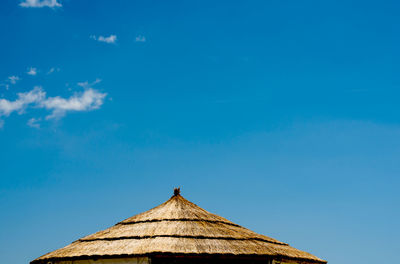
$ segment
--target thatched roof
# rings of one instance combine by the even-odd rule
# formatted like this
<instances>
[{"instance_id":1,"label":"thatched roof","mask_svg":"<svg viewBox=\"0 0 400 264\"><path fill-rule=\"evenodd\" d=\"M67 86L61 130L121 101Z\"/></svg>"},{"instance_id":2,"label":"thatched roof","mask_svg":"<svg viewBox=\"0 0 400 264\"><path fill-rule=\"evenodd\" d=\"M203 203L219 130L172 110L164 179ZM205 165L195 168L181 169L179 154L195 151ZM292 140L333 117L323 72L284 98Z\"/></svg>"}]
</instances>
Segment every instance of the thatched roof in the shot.
<instances>
[{"instance_id":1,"label":"thatched roof","mask_svg":"<svg viewBox=\"0 0 400 264\"><path fill-rule=\"evenodd\" d=\"M217 215L210 213L184 198L180 195L179 190L175 190L175 194L166 202L150 210L127 219L107 229L85 237L78 240L65 247L46 254L36 259L30 263L45 263L52 260L65 260L98 258L106 258L134 256L150 256L155 254L178 255L202 255L257 256L269 256L284 259L291 259L307 262L323 263L327 262L306 252L295 249L287 244L266 236L258 234Z\"/></svg>"}]
</instances>

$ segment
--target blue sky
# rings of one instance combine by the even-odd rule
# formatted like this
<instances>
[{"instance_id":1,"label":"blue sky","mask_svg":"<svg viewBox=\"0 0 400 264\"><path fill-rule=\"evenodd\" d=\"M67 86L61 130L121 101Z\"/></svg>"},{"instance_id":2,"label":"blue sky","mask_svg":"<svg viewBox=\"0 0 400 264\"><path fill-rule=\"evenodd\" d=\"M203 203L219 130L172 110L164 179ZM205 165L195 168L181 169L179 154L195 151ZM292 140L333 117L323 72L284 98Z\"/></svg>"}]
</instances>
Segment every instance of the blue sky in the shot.
<instances>
[{"instance_id":1,"label":"blue sky","mask_svg":"<svg viewBox=\"0 0 400 264\"><path fill-rule=\"evenodd\" d=\"M0 217L0 254L4 263L15 264L25 263L41 255L159 204L171 196L173 187L181 186L183 196L206 209L260 233L273 237L328 260L332 264L395 262L399 251L400 192L400 110L399 105L400 23L398 1L177 1L1 0L0 5Z\"/></svg>"}]
</instances>

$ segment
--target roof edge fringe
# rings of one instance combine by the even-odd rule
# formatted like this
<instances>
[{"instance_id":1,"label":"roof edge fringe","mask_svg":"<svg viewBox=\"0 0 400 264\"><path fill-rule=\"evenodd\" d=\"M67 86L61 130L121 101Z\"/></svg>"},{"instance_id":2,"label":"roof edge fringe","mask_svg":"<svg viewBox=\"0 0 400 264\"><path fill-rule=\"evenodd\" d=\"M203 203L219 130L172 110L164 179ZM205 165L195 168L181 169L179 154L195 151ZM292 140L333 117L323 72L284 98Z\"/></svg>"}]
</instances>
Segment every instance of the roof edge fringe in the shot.
<instances>
[{"instance_id":1,"label":"roof edge fringe","mask_svg":"<svg viewBox=\"0 0 400 264\"><path fill-rule=\"evenodd\" d=\"M136 257L153 257L159 255L168 256L203 257L219 257L223 258L230 257L242 257L246 258L251 257L271 257L283 259L287 260L302 261L306 263L325 264L328 262L326 260L318 259L312 259L296 257L290 257L283 255L279 254L273 255L266 255L244 254L191 254L179 253L179 254L164 252L153 252L146 254L127 254L105 255L85 255L70 257L61 257L38 259L32 260L29 264L44 264L50 261L71 261L75 260L98 259L102 258L105 259L125 258Z\"/></svg>"}]
</instances>

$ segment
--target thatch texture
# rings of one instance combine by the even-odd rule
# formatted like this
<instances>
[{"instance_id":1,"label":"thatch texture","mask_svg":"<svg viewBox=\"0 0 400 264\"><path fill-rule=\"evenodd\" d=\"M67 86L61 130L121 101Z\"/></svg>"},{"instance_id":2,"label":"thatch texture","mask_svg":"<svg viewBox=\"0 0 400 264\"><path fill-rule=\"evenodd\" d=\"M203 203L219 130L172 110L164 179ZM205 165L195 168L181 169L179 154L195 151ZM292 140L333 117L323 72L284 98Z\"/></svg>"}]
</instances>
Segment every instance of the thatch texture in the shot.
<instances>
[{"instance_id":1,"label":"thatch texture","mask_svg":"<svg viewBox=\"0 0 400 264\"><path fill-rule=\"evenodd\" d=\"M50 260L93 258L105 258L133 256L150 256L156 254L198 255L260 256L269 256L284 259L298 260L308 263L325 263L327 262L308 253L291 247L287 244L266 236L258 234L245 228L233 223L222 217L212 214L183 198L178 192L166 202L148 211L127 219L110 228L82 238L65 247L47 254L30 263L45 263Z\"/></svg>"}]
</instances>

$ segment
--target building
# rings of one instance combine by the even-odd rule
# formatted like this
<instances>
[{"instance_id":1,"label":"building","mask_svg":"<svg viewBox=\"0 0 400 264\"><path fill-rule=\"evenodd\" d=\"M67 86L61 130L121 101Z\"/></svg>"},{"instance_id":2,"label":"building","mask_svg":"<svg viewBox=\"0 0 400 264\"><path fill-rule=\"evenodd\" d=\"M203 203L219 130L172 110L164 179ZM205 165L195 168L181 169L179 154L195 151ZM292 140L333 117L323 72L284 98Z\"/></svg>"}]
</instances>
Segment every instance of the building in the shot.
<instances>
[{"instance_id":1,"label":"building","mask_svg":"<svg viewBox=\"0 0 400 264\"><path fill-rule=\"evenodd\" d=\"M210 213L182 197L179 189L175 189L174 194L168 201L150 210L127 219L107 229L82 238L65 247L46 254L32 261L31 264L168 264L174 263L178 264L189 263L201 264L210 263L233 263L238 264L247 263L282 264L289 263L306 264L327 262L309 253L291 247L287 244L266 236L258 234L217 215Z\"/></svg>"}]
</instances>

